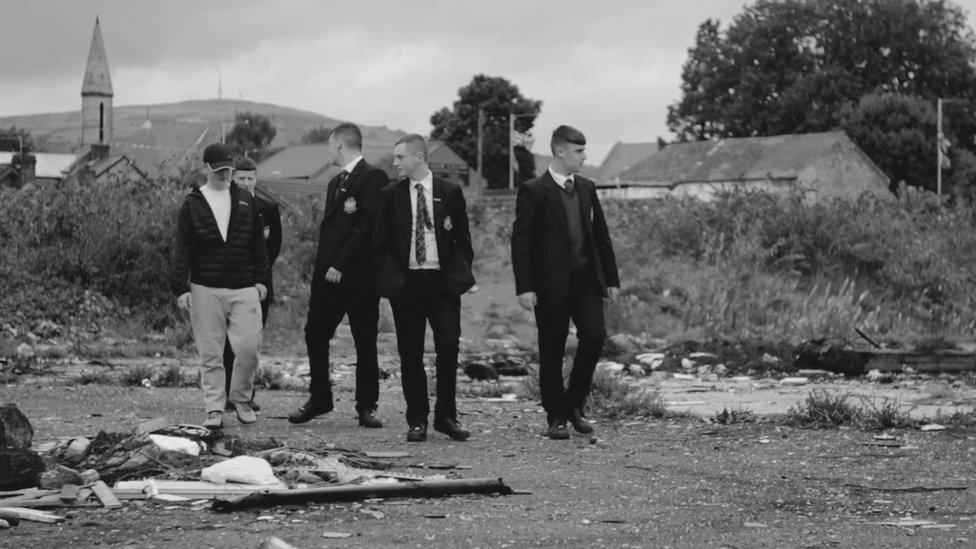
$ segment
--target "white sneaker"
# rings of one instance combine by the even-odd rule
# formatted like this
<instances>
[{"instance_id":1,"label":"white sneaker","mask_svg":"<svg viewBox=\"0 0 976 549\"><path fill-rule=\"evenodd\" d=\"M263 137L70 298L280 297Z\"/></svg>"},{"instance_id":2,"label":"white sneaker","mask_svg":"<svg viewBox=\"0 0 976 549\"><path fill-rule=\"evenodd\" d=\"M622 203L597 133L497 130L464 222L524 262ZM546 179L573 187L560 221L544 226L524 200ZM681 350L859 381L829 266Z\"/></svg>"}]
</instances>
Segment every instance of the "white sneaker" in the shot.
<instances>
[{"instance_id":1,"label":"white sneaker","mask_svg":"<svg viewBox=\"0 0 976 549\"><path fill-rule=\"evenodd\" d=\"M207 418L202 424L204 427L214 429L221 428L223 423L223 413L220 411L210 411Z\"/></svg>"},{"instance_id":2,"label":"white sneaker","mask_svg":"<svg viewBox=\"0 0 976 549\"><path fill-rule=\"evenodd\" d=\"M255 412L254 412L250 402L233 402L238 419L242 423L248 424L256 422L257 418Z\"/></svg>"}]
</instances>

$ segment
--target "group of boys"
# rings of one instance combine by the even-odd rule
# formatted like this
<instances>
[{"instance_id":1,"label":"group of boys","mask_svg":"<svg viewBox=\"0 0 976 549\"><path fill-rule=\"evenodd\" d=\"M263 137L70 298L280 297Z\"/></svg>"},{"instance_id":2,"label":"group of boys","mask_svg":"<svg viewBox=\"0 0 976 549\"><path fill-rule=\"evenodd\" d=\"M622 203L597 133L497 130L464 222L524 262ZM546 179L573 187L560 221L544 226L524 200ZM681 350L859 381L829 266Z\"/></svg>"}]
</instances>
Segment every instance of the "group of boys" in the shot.
<instances>
[{"instance_id":1,"label":"group of boys","mask_svg":"<svg viewBox=\"0 0 976 549\"><path fill-rule=\"evenodd\" d=\"M297 425L334 410L330 366L330 342L343 318L347 316L356 351L355 401L359 425L366 428L383 427L376 415L379 393L377 342L380 298L388 298L393 314L408 428L407 441L426 441L430 409L424 360L425 329L429 322L434 340L436 393L432 427L454 440L467 440L471 433L459 424L456 400L461 296L474 286L472 245L464 195L459 185L434 176L429 167L427 142L418 134L403 136L393 147L393 166L400 179L390 184L386 172L364 160L362 133L355 124L343 123L332 129L327 144L334 164L342 170L328 182L312 280L305 335L310 367L309 399L287 418ZM538 329L541 397L548 419L547 437L569 439L568 422L580 433L593 432L582 411L605 336L603 305L615 296L620 283L608 228L593 182L577 175L586 158L584 135L570 126L559 126L552 135L553 160L546 173L519 186L511 249L518 303L535 314ZM214 144L204 149L207 183L187 193L178 216L171 285L180 307L188 311L200 359L207 428L222 428L225 411L233 411L241 423L255 422L254 379L263 330L273 294L271 268L281 248L281 221L277 206L254 195L257 169L249 158L235 158L224 145ZM563 384L562 363L570 320L576 327L579 344L567 386Z\"/></svg>"}]
</instances>

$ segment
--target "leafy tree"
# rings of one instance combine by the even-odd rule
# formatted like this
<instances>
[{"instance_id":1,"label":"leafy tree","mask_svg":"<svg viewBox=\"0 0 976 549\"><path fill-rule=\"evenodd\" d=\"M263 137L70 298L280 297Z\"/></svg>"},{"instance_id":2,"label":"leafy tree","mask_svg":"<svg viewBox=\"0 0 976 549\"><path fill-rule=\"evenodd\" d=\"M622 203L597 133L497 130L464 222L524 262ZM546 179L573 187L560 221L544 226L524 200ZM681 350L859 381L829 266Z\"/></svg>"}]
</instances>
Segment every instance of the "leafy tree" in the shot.
<instances>
[{"instance_id":1,"label":"leafy tree","mask_svg":"<svg viewBox=\"0 0 976 549\"><path fill-rule=\"evenodd\" d=\"M848 134L887 174L891 179L892 190L896 190L902 181L934 191L936 187L934 137L936 133L936 112L932 104L918 97L892 93L882 94L870 94L862 97L855 108L845 108L843 126Z\"/></svg>"},{"instance_id":2,"label":"leafy tree","mask_svg":"<svg viewBox=\"0 0 976 549\"><path fill-rule=\"evenodd\" d=\"M901 93L933 100L938 97L958 97L976 101L976 73L971 66L976 59L976 36L967 26L964 11L948 0L839 0L828 2L809 0L759 0L736 17L724 33L716 20L702 22L682 74L682 99L669 107L668 126L683 139L697 139L822 131L839 126L843 107L852 106L867 93Z\"/></svg>"},{"instance_id":3,"label":"leafy tree","mask_svg":"<svg viewBox=\"0 0 976 549\"><path fill-rule=\"evenodd\" d=\"M482 108L485 116L483 139L483 174L490 188L505 188L508 184L509 114L528 115L515 120L516 132L529 133L541 109L541 101L530 99L523 96L515 85L504 78L481 75L475 76L469 84L459 89L458 98L451 109L445 107L431 115L432 139L445 141L469 166L477 166L477 143L478 111ZM517 181L524 181L533 177L535 168L533 155L523 147L516 147Z\"/></svg>"},{"instance_id":4,"label":"leafy tree","mask_svg":"<svg viewBox=\"0 0 976 549\"><path fill-rule=\"evenodd\" d=\"M843 127L894 180L935 189L935 100L940 97L955 98L953 116L944 116L945 133L955 145L976 152L976 117L976 35L967 25L965 13L950 0L837 0L829 2L810 0L759 0L745 8L724 32L713 19L702 22L682 72L682 98L669 107L668 125L681 140L817 132ZM958 173L957 182L970 179L965 173Z\"/></svg>"},{"instance_id":5,"label":"leafy tree","mask_svg":"<svg viewBox=\"0 0 976 549\"><path fill-rule=\"evenodd\" d=\"M22 140L24 152L30 152L34 150L34 141L30 132L27 128L21 128L14 126L4 129L0 129L0 151L17 152L21 151L21 140Z\"/></svg>"},{"instance_id":6,"label":"leafy tree","mask_svg":"<svg viewBox=\"0 0 976 549\"><path fill-rule=\"evenodd\" d=\"M237 154L246 154L253 158L258 159L265 155L276 134L276 129L267 116L249 112L238 113L235 117L235 122L233 127L226 137L226 144Z\"/></svg>"},{"instance_id":7,"label":"leafy tree","mask_svg":"<svg viewBox=\"0 0 976 549\"><path fill-rule=\"evenodd\" d=\"M314 127L307 130L301 139L301 143L308 145L327 142L332 129L333 128L322 125Z\"/></svg>"}]
</instances>

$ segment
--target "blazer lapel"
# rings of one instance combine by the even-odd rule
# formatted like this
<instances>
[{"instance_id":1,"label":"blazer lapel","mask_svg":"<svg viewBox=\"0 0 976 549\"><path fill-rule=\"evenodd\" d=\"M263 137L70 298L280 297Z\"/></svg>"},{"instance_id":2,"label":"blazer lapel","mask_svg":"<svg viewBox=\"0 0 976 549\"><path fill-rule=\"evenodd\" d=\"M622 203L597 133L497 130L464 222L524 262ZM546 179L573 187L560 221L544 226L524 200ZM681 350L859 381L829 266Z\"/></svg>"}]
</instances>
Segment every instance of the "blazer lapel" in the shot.
<instances>
[{"instance_id":1,"label":"blazer lapel","mask_svg":"<svg viewBox=\"0 0 976 549\"><path fill-rule=\"evenodd\" d=\"M412 213L409 178L400 181L397 185L395 192L396 221L398 230L397 233L403 237L398 241L406 244L406 249L401 251L408 260L411 239L413 234L412 221Z\"/></svg>"},{"instance_id":2,"label":"blazer lapel","mask_svg":"<svg viewBox=\"0 0 976 549\"><path fill-rule=\"evenodd\" d=\"M555 182L547 170L543 176L550 208L557 223L565 234L569 234L568 222L564 204L560 195L562 191L558 184Z\"/></svg>"},{"instance_id":3,"label":"blazer lapel","mask_svg":"<svg viewBox=\"0 0 976 549\"><path fill-rule=\"evenodd\" d=\"M578 179L574 177L576 184L576 192L579 197L581 209L582 221L587 233L592 233L591 204L591 197L589 187Z\"/></svg>"}]
</instances>

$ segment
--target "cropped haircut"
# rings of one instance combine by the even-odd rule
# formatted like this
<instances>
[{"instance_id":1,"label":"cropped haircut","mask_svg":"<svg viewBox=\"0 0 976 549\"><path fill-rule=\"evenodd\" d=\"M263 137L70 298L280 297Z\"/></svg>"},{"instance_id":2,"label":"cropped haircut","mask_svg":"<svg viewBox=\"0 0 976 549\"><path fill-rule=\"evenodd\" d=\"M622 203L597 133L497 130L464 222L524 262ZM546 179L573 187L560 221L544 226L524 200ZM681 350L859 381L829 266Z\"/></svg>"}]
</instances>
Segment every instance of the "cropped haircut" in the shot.
<instances>
[{"instance_id":1,"label":"cropped haircut","mask_svg":"<svg viewBox=\"0 0 976 549\"><path fill-rule=\"evenodd\" d=\"M357 150L362 150L363 141L361 129L355 124L346 122L338 125L330 131L330 136L342 141L343 144L350 148Z\"/></svg>"},{"instance_id":2,"label":"cropped haircut","mask_svg":"<svg viewBox=\"0 0 976 549\"><path fill-rule=\"evenodd\" d=\"M426 140L420 134L409 134L402 137L396 141L395 145L405 144L409 148L415 153L419 152L423 154L425 162L428 160L428 148Z\"/></svg>"},{"instance_id":3,"label":"cropped haircut","mask_svg":"<svg viewBox=\"0 0 976 549\"><path fill-rule=\"evenodd\" d=\"M557 146L567 144L586 145L586 140L584 134L576 128L566 125L560 125L553 131L551 141L551 150L554 155Z\"/></svg>"}]
</instances>

